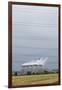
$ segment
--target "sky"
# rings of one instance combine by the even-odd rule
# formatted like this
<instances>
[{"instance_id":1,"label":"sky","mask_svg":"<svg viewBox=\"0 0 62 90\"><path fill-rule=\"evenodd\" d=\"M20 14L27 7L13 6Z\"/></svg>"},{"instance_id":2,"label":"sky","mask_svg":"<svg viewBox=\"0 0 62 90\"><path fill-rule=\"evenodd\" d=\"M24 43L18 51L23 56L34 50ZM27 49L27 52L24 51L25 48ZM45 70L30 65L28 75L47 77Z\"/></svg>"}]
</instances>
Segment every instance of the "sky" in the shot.
<instances>
[{"instance_id":1,"label":"sky","mask_svg":"<svg viewBox=\"0 0 62 90\"><path fill-rule=\"evenodd\" d=\"M43 59L46 57L48 57L48 59L44 67L46 68L53 69L57 69L58 67L58 8L56 7L49 7L39 6L35 6L19 5L12 5L12 70L15 71L19 71L21 70L21 66L23 63L28 62L32 60L35 60L39 58L43 57Z\"/></svg>"}]
</instances>

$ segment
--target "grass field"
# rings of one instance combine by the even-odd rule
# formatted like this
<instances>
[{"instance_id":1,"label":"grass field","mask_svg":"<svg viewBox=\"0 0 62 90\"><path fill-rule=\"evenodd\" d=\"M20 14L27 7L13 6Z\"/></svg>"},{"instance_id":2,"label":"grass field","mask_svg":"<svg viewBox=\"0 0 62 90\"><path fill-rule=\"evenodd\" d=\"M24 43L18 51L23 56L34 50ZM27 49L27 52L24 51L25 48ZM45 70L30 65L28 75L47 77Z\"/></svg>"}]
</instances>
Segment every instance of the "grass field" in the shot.
<instances>
[{"instance_id":1,"label":"grass field","mask_svg":"<svg viewBox=\"0 0 62 90\"><path fill-rule=\"evenodd\" d=\"M47 84L57 84L58 82L58 74L44 74L40 75L33 75L19 76L12 76L12 85L14 86L25 85L29 85L42 84L40 85Z\"/></svg>"}]
</instances>

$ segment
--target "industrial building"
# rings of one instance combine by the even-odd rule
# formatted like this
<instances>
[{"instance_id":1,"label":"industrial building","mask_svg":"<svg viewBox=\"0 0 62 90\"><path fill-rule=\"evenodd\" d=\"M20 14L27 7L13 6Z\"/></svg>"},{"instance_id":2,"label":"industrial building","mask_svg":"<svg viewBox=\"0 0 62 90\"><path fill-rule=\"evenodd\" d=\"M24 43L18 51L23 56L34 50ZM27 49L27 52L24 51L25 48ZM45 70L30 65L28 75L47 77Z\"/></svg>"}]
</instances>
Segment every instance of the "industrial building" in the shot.
<instances>
[{"instance_id":1,"label":"industrial building","mask_svg":"<svg viewBox=\"0 0 62 90\"><path fill-rule=\"evenodd\" d=\"M40 73L44 71L46 69L42 66L44 66L48 58L49 57L47 57L43 59L43 56L42 58L35 60L33 60L29 62L24 63L20 66L22 67L21 74L27 74L32 73L30 74L34 73L32 74L39 73Z\"/></svg>"}]
</instances>

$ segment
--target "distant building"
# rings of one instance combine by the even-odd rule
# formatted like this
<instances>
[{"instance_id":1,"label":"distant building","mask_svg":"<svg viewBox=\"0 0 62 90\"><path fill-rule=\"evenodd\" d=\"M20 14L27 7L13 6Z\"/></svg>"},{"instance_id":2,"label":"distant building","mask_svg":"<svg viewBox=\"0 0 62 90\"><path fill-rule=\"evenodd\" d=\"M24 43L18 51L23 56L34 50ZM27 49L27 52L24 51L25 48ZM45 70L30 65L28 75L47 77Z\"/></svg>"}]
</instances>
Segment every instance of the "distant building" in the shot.
<instances>
[{"instance_id":1,"label":"distant building","mask_svg":"<svg viewBox=\"0 0 62 90\"><path fill-rule=\"evenodd\" d=\"M46 57L45 59L41 58L37 60L34 60L30 62L25 63L21 65L22 67L21 74L27 74L31 73L35 74L36 73L40 73L44 71L43 65L45 64L48 58Z\"/></svg>"}]
</instances>

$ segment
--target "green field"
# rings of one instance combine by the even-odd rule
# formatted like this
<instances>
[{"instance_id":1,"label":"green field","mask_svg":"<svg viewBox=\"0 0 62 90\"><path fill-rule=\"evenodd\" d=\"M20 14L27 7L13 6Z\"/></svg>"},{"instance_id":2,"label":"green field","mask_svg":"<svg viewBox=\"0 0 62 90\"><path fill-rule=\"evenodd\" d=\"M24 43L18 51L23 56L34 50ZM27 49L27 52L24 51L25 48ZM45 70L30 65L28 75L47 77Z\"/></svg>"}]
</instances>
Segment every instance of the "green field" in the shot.
<instances>
[{"instance_id":1,"label":"green field","mask_svg":"<svg viewBox=\"0 0 62 90\"><path fill-rule=\"evenodd\" d=\"M32 75L18 76L12 76L12 84L13 86L24 85L29 85L42 84L40 85L47 84L57 84L58 82L58 74L57 73L55 74L48 74L36 75Z\"/></svg>"}]
</instances>

